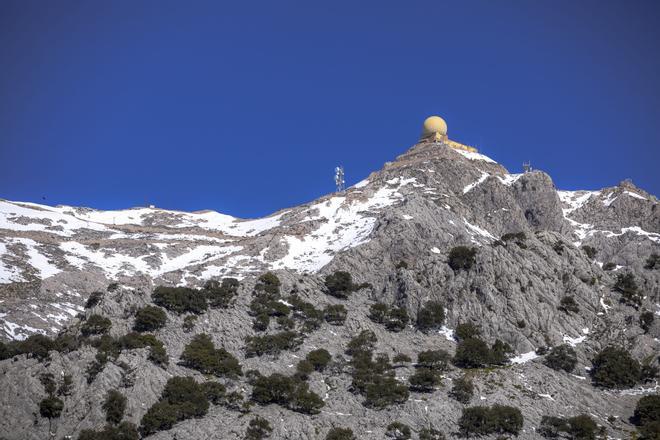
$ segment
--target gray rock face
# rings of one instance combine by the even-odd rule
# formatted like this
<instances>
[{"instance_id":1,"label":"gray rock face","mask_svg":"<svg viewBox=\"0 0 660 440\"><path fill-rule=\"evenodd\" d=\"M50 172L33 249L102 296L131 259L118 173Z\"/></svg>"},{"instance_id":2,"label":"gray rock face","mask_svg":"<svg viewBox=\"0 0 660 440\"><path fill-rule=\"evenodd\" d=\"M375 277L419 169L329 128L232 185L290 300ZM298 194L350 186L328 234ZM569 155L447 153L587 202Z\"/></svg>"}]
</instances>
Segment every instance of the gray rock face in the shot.
<instances>
[{"instance_id":1,"label":"gray rock face","mask_svg":"<svg viewBox=\"0 0 660 440\"><path fill-rule=\"evenodd\" d=\"M205 280L233 276L242 279L236 304L227 310L211 309L199 317L192 333L183 331L183 317L168 313L168 325L155 333L167 349L171 364L162 369L147 360L148 349L124 350L116 362L110 362L90 385L84 376L97 351L89 346L67 354L52 353L50 362L40 363L23 355L0 362L0 431L8 439L42 439L51 431L57 439L105 425L101 404L107 390L117 388L129 398L126 420L138 423L148 408L157 401L167 379L178 374L205 380L203 375L177 364L184 347L196 333L206 333L241 361L244 370L292 374L296 363L309 351L323 346L334 355L331 372L311 374L309 387L326 402L320 414L309 417L274 405L252 407L252 413L268 418L274 430L271 438L322 439L332 426L350 427L360 439L383 439L387 424L397 419L417 431L431 424L454 439L463 405L447 396L452 382L465 372L455 368L445 375L442 386L430 394L413 392L406 403L378 411L364 407L362 396L351 393L345 352L347 342L363 329L371 329L378 337L376 352L411 356L428 349L456 350L452 332L459 323L477 323L489 344L498 339L510 344L517 353L509 367L471 371L477 389L470 405L502 403L520 407L525 420L520 438L534 438L542 416L590 414L616 438L627 438L633 427L627 422L640 395L659 391L655 382L631 390L605 391L592 386L587 373L596 352L609 344L624 345L636 358L657 364L660 330L657 322L645 333L638 324L643 309L660 314L660 270L644 268L651 253L660 254L660 218L657 199L627 182L599 191L557 191L550 177L541 171L514 175L485 156L457 151L443 144L421 143L354 187L263 219L244 221L209 212L183 213L148 208L107 213L88 209L0 202L0 317L5 339L20 339L37 331L52 335L63 329L77 335L81 316L97 313L112 319L112 335L119 336L131 330L134 310L150 303L149 294L155 285L201 285ZM245 358L245 338L255 334L248 311L256 276L274 270L283 282L282 293L295 292L319 309L332 304L345 304L349 314L343 327L326 324L306 337L300 348L273 356ZM160 439L241 439L251 417L214 405L204 418L187 420L149 438ZM445 329L425 335L411 326L395 334L368 319L369 306L378 301L407 308L413 323L421 307L430 300L440 301L446 308ZM46 371L74 376L73 393L65 398L63 415L50 424L38 414L38 402L46 395L37 377ZM579 362L573 374L553 371L532 353L536 348L566 343L574 345ZM343 301L324 294L323 277L337 270L349 271L356 282L370 284ZM619 303L620 295L612 289L618 274L633 272L644 298L638 309ZM447 263L450 250L459 245L478 249L473 269L454 271ZM249 396L251 386L244 380L223 380L228 389ZM81 306L95 289L105 292L102 302L87 311ZM558 310L562 297L573 297L580 312L568 313ZM396 378L405 383L415 370L410 364L396 369ZM597 251L592 260L581 247L588 245ZM523 233L525 238L502 239L502 235ZM603 270L604 263L615 263L615 270ZM117 289L106 292L109 283L117 283Z\"/></svg>"}]
</instances>

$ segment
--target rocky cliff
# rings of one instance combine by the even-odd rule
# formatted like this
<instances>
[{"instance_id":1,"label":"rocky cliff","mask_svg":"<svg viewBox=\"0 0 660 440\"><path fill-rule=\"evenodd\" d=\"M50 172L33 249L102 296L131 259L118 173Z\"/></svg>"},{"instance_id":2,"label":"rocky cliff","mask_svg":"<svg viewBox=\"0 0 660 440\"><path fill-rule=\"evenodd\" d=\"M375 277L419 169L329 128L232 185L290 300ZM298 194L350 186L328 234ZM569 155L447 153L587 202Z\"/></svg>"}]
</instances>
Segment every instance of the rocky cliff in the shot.
<instances>
[{"instance_id":1,"label":"rocky cliff","mask_svg":"<svg viewBox=\"0 0 660 440\"><path fill-rule=\"evenodd\" d=\"M660 315L660 265L652 256L660 253L660 212L657 198L627 182L597 191L557 191L550 176L540 171L514 175L485 155L428 142L419 144L348 190L256 220L242 220L214 212L187 213L149 208L112 211L0 201L0 319L6 340L22 340L35 333L78 337L89 316L98 315L111 319L110 335L118 338L132 331L135 311L152 303L154 286L202 287L207 281L232 277L241 281L234 304L228 308L211 308L198 316L193 330L183 328L185 316L167 311L167 324L154 333L166 349L169 365L154 365L146 348L125 349L89 382L85 375L100 348L83 341L71 351L54 350L46 361L22 353L0 362L0 432L11 439L71 436L75 439L82 429L99 429L106 423L101 405L108 390L119 389L128 399L125 419L138 425L144 414L159 398L168 378L188 375L200 382L209 377L178 362L195 334L205 333L239 360L245 370L292 375L298 362L311 350L324 347L333 357L332 369L311 374L306 383L325 403L318 414L309 415L273 404L252 406L249 415L222 405L212 406L204 417L184 420L149 437L157 439L242 438L253 414L270 420L273 438L323 438L331 427L350 427L358 438L382 439L389 423L398 419L417 432L431 424L450 438L460 435L457 424L465 405L448 396L453 382L468 372L476 387L470 405L511 405L519 408L524 419L519 438L537 438L542 416L589 415L614 438L628 438L634 429L629 420L640 396L658 392L657 382L651 377L630 387L595 387L589 375L595 355L607 346L622 347L647 368L657 365L660 330L657 322L644 326L639 316ZM448 368L431 392L412 391L406 400L382 409L369 407L351 385L351 356L346 354L347 343L363 330L372 330L377 338L374 352L411 357L393 370L397 381L405 385L420 367L413 362L421 351L442 349L454 354L458 344L454 329L467 322L476 325L488 345L498 339L512 347L504 366L481 368ZM348 312L343 326L325 322L305 335L299 345L278 354L249 355L246 338L264 333L253 328L253 306L256 278L269 270L281 279L281 295L292 294L319 309L342 304ZM39 415L39 403L46 394L40 377L45 371L74 378L61 415L50 420ZM566 344L576 351L578 365L569 373L547 367L542 348ZM405 310L410 320L396 332L368 317L375 302ZM433 300L442 304L446 315L441 328L423 333L415 324L420 310ZM325 277L338 271L349 272L359 288L344 300L328 294ZM249 401L253 382L245 378L223 378L223 383ZM450 264L450 252L458 247L473 250L473 262L462 269ZM634 295L620 287L625 274L634 278ZM103 292L97 305L83 307L93 291ZM278 332L272 320L266 334Z\"/></svg>"}]
</instances>

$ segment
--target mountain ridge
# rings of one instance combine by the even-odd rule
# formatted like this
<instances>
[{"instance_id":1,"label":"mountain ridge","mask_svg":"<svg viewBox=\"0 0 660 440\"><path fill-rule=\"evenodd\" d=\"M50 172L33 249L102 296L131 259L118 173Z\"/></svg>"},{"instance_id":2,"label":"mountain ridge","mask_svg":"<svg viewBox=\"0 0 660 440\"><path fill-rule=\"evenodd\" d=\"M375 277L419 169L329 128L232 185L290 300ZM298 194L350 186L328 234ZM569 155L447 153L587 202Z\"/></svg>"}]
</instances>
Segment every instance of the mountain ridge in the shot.
<instances>
[{"instance_id":1,"label":"mountain ridge","mask_svg":"<svg viewBox=\"0 0 660 440\"><path fill-rule=\"evenodd\" d=\"M658 366L660 327L655 321L642 329L641 313L660 315L660 271L649 262L660 253L660 213L657 198L627 183L595 191L557 191L550 176L540 170L514 175L485 155L454 149L442 142L421 142L352 187L265 218L236 222L220 214L187 214L145 209L121 214L124 224L93 223L92 217L116 222L117 213L80 211L88 217L62 217L69 208L34 210L0 201L0 275L0 314L6 339L22 340L35 333L78 337L92 315L111 320L110 337L122 338L134 327L135 311L153 305L155 286L203 287L207 281L235 277L239 285L233 307L203 311L188 332L183 315L167 310L167 324L155 332L170 360L169 366L152 365L147 348L123 350L89 382L84 381L99 350L85 343L70 353L52 352L46 365L24 354L0 362L0 369L7 392L0 396L0 426L16 438L42 438L46 420L31 415L44 390L38 379L43 370L74 376L74 395L66 399L63 416L50 429L58 435L77 435L81 429L97 429L104 423L100 403L108 390L119 387L128 399L127 421L137 424L159 397L168 378L185 375L201 382L209 378L177 362L196 332L208 334L214 344L235 356L245 368L290 376L296 363L309 351L326 347L333 359L329 374L311 373L308 386L325 403L322 412L311 417L276 405L258 406L250 410L274 423L273 438L322 438L331 427L348 426L361 438L383 438L388 423L398 419L418 430L431 424L451 438L462 437L455 429L464 406L451 398L450 386L464 374L473 376L476 392L471 404L516 404L524 420L519 437L535 439L543 417L589 414L615 438L623 438L635 428L628 422L639 396L658 393L657 379L614 390L593 387L588 378L595 356L610 345L620 346L648 367ZM506 344L511 349L502 368L450 369L430 394L412 390L410 399L383 410L371 409L352 388L346 346L363 330L373 331L377 353L415 358L421 350L444 350L455 355L461 343L458 330L464 324L475 325L487 344ZM246 342L263 334L252 312L262 274L272 270L281 282L281 304L289 308L296 297L315 308L343 307L346 313L342 326L327 317L317 330L301 334L300 345L276 354L251 355ZM239 412L215 405L205 418L181 421L170 429L153 434L153 438L241 438L248 422ZM544 350L564 345L574 348L576 366L569 374L548 368ZM373 319L372 307L377 304L406 311L409 322L394 332ZM416 327L422 308L434 301L444 306L442 327L426 333ZM357 290L343 299L329 294L327 277L345 271L351 274ZM406 384L419 368L413 364L396 367L393 380ZM249 380L231 379L222 383L248 400ZM636 280L628 298L618 285L628 273ZM465 266L452 263L454 253L472 254ZM92 291L99 291L99 302L84 308ZM266 335L276 335L275 317L266 324ZM126 385L126 368L142 372Z\"/></svg>"}]
</instances>

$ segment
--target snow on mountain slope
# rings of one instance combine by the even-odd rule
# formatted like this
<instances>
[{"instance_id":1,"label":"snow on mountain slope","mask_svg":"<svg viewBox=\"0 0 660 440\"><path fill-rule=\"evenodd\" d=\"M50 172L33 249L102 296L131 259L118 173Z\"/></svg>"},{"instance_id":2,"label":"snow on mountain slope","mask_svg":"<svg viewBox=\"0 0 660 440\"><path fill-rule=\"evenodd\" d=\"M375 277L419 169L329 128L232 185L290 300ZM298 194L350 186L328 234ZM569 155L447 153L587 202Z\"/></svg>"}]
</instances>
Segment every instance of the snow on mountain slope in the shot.
<instances>
[{"instance_id":1,"label":"snow on mountain slope","mask_svg":"<svg viewBox=\"0 0 660 440\"><path fill-rule=\"evenodd\" d=\"M106 230L104 226L123 225L154 226L164 226L174 228L192 228L196 227L220 232L234 236L253 236L279 225L281 216L287 212L271 216L252 220L243 220L224 214L213 211L187 212L176 211L154 208L136 208L124 210L103 211L86 208L78 208L67 206L50 207L45 205L29 204L30 206L43 212L53 212L52 217L57 212L66 218L75 218L77 228L87 227L99 230ZM23 213L35 215L28 212L27 208L23 208ZM0 205L0 212L4 211Z\"/></svg>"},{"instance_id":2,"label":"snow on mountain slope","mask_svg":"<svg viewBox=\"0 0 660 440\"><path fill-rule=\"evenodd\" d=\"M73 236L77 230L86 229L101 231L106 231L109 229L102 225L77 218L75 216L61 212L57 209L43 205L31 204L16 202L11 202L0 200L0 229L6 229L14 231L41 231L63 236Z\"/></svg>"},{"instance_id":3,"label":"snow on mountain slope","mask_svg":"<svg viewBox=\"0 0 660 440\"><path fill-rule=\"evenodd\" d=\"M34 328L52 332L65 323L69 312L80 306L91 289L110 282L118 282L124 285L140 284L145 276L157 284L198 285L210 278L232 276L240 279L269 270L290 270L298 272L319 272L338 255L371 242L380 226L392 223L403 229L440 229L450 242L486 247L507 232L517 232L530 227L530 215L553 215L553 209L558 209L559 222L568 228L575 246L592 239L617 240L628 237L660 243L660 230L638 222L638 212L623 222L620 212L610 213L631 206L646 213L657 202L655 198L631 186L599 191L555 191L550 179L544 173L512 174L487 156L433 144L418 144L379 171L345 191L259 219L243 220L213 211L183 212L152 208L139 208L111 211L4 201L0 200L0 302L0 312L12 311L13 315L2 318L11 325L4 330L11 337L18 337ZM429 241L419 253L441 256L448 242ZM25 291L23 296L2 296L3 287ZM39 311L29 307L41 297ZM593 219L605 219L600 226ZM36 316L44 322L27 319ZM562 205L555 207L557 196ZM397 240L395 236L380 240ZM603 200L612 200L608 207Z\"/></svg>"},{"instance_id":4,"label":"snow on mountain slope","mask_svg":"<svg viewBox=\"0 0 660 440\"><path fill-rule=\"evenodd\" d=\"M639 194L640 190L628 182L622 182L619 186L595 191L556 191L562 203L564 219L572 226L574 233L578 240L573 242L577 247L590 238L614 238L629 234L634 235L643 240L649 240L656 243L660 242L660 233L657 222L653 220L653 207L659 203L654 196ZM652 219L648 224L638 224L640 219ZM630 218L630 212L636 213ZM644 229L651 226L651 230Z\"/></svg>"}]
</instances>

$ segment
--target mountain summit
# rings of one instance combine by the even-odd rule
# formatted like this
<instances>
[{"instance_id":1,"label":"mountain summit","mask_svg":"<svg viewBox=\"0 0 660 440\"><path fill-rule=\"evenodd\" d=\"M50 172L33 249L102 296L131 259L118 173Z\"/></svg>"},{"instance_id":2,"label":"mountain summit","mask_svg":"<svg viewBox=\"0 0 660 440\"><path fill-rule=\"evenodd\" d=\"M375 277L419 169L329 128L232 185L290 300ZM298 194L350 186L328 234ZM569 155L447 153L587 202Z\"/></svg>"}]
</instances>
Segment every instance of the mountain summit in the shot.
<instances>
[{"instance_id":1,"label":"mountain summit","mask_svg":"<svg viewBox=\"0 0 660 440\"><path fill-rule=\"evenodd\" d=\"M0 396L0 429L7 438L43 438L48 428L59 438L103 425L102 401L108 391L117 388L128 398L127 420L143 427L141 435L156 438L240 438L249 425L244 411L216 405L202 418L179 418L170 430L144 430L144 417L172 376L195 377L198 382L211 371L194 367L184 356L195 334L208 334L214 344L237 358L246 370L289 376L309 351L322 348L332 356L332 369L310 373L305 386L320 396L323 409L311 417L290 404L267 405L246 391L259 380L236 376L222 383L256 405L251 411L271 422L274 438L323 438L331 427L348 426L358 438L383 438L394 419L419 431L432 425L448 437L472 435L461 425L465 404L451 397L457 381L469 380L473 389L472 405L506 405L520 409L520 438L539 438L544 416L571 417L586 414L611 435L620 438L635 428L629 422L639 396L658 392L653 369L657 368L660 330L652 316L660 314L660 211L657 198L627 182L597 191L558 191L547 174L537 170L514 175L489 157L448 138L445 121L427 118L420 142L354 186L303 205L279 211L261 219L245 220L212 211L180 212L151 207L111 211L0 200L0 323L10 350L31 335L69 335L77 340L76 349L53 351L46 366L24 349L14 348L16 361L0 361L4 395ZM106 360L92 379L84 371L103 349L84 338L90 319L108 319L111 337L123 338L140 319L135 313L154 303L166 309L166 323L155 332L171 362L155 366L141 348L124 347L113 361ZM392 380L410 387L410 396L382 408L369 402L369 385L355 385L356 355L346 345L363 331L373 333L372 350L399 358L378 388ZM631 383L608 386L589 376L607 347L623 348L646 374ZM44 370L73 376L72 397L63 398L64 413L46 428L33 403L45 394L39 379ZM156 293L158 285L162 292L235 292L231 307L197 310L186 316ZM287 349L273 350L271 345L255 356L249 341L279 331L297 332L301 339ZM486 343L501 360L472 364L459 361L467 343ZM423 350L453 353L455 367L443 367L441 379L417 357ZM318 328L301 330L296 317L305 316L305 308L324 310ZM551 367L559 346L575 359L566 371ZM425 328L430 303L442 308L441 326ZM254 303L272 284L277 292L269 306ZM128 371L141 371L126 385ZM423 373L431 385L419 386ZM379 367L369 366L376 378Z\"/></svg>"}]
</instances>

